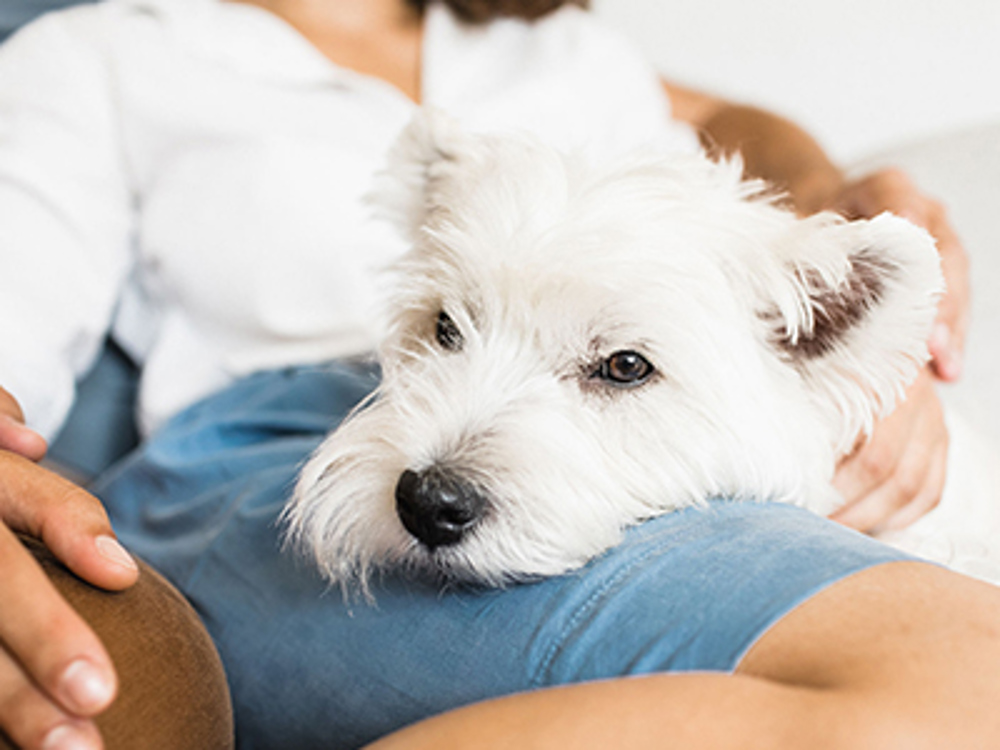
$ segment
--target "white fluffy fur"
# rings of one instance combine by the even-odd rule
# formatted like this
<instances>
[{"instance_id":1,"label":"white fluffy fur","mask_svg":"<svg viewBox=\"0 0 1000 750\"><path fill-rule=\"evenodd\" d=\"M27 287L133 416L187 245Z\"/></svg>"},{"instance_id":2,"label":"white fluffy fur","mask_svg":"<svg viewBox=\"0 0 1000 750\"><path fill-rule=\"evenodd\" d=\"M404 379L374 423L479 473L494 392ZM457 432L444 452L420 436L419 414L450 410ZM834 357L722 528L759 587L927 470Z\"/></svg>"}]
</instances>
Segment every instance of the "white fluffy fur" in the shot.
<instances>
[{"instance_id":1,"label":"white fluffy fur","mask_svg":"<svg viewBox=\"0 0 1000 750\"><path fill-rule=\"evenodd\" d=\"M410 238L413 247L398 266L390 302L391 326L380 352L384 380L376 394L327 439L305 467L286 514L291 540L309 552L330 580L366 589L372 572L385 567L413 568L492 585L572 570L616 543L626 527L646 518L717 496L785 500L827 514L840 500L829 484L836 461L895 401L926 359L925 342L942 282L933 241L925 232L892 215L855 223L827 213L802 220L773 202L760 184L742 180L740 163L648 154L609 164L591 164L521 136L470 136L433 112L417 119L400 141L377 191L380 207ZM396 515L394 493L401 472L443 465L476 485L489 500L488 516L460 543L430 551L406 532ZM822 307L850 294L859 256L875 262L878 290L827 352L802 355L822 323ZM658 372L641 387L619 389L589 377L597 362L618 350L639 350ZM446 351L434 341L437 316L444 309L465 337L462 351Z\"/></svg>"}]
</instances>

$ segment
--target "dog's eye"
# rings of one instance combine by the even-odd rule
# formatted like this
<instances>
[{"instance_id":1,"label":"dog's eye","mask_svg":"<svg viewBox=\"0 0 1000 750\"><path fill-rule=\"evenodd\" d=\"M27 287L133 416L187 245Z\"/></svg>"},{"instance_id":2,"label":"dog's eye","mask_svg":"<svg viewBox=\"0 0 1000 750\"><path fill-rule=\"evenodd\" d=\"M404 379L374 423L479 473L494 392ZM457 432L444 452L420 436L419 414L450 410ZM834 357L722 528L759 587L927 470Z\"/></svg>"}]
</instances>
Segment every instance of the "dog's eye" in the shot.
<instances>
[{"instance_id":1,"label":"dog's eye","mask_svg":"<svg viewBox=\"0 0 1000 750\"><path fill-rule=\"evenodd\" d=\"M458 327L449 315L442 310L438 315L436 325L435 335L438 343L442 348L448 351L455 352L460 351L463 345L464 341L463 337Z\"/></svg>"},{"instance_id":2,"label":"dog's eye","mask_svg":"<svg viewBox=\"0 0 1000 750\"><path fill-rule=\"evenodd\" d=\"M595 374L602 379L616 385L623 386L634 386L642 384L650 378L655 370L651 363L639 353L631 350L627 350L614 353L601 362L599 369Z\"/></svg>"}]
</instances>

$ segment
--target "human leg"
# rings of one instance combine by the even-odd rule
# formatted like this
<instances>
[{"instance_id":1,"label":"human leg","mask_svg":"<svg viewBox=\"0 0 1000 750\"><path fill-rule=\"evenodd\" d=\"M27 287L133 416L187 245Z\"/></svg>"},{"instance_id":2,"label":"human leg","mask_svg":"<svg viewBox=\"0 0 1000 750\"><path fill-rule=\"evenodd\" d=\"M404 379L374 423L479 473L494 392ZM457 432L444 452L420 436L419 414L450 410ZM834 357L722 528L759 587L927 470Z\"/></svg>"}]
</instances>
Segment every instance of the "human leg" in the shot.
<instances>
[{"instance_id":1,"label":"human leg","mask_svg":"<svg viewBox=\"0 0 1000 750\"><path fill-rule=\"evenodd\" d=\"M730 673L760 636L787 612L834 582L878 563L901 559L898 553L790 506L723 502L664 516L632 530L625 543L577 573L498 591L447 588L387 575L373 586L374 606L329 590L308 564L282 552L277 519L302 460L374 382L361 369L316 369L259 375L198 406L168 425L130 465L98 487L126 544L161 568L195 605L217 643L231 681L240 747L353 747L419 719L475 701L534 688L632 674L700 670Z\"/></svg>"},{"instance_id":2,"label":"human leg","mask_svg":"<svg viewBox=\"0 0 1000 750\"><path fill-rule=\"evenodd\" d=\"M783 617L761 637L733 673L705 672L659 673L636 678L572 684L486 701L425 720L379 741L370 750L446 750L473 746L485 750L514 747L645 748L772 750L807 748L870 750L1000 747L1000 719L994 707L1000 688L1000 589L921 562L871 567L826 588Z\"/></svg>"},{"instance_id":3,"label":"human leg","mask_svg":"<svg viewBox=\"0 0 1000 750\"><path fill-rule=\"evenodd\" d=\"M111 593L96 589L68 572L41 544L25 538L25 542L61 594L86 620L107 647L119 676L119 695L113 706L96 720L108 750L225 750L232 747L232 721L229 697L221 664L210 639L193 610L183 597L155 571L140 561L140 580L127 591ZM0 735L0 749L14 747Z\"/></svg>"}]
</instances>

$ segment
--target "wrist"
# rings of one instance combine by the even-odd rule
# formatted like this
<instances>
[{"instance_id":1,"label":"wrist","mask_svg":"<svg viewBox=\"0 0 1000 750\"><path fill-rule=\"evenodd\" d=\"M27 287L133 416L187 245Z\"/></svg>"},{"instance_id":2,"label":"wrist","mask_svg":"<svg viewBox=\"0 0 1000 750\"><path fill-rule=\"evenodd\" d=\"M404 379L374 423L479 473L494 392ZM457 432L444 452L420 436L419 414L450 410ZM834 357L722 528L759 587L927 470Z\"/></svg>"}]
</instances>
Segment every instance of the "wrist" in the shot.
<instances>
[{"instance_id":1,"label":"wrist","mask_svg":"<svg viewBox=\"0 0 1000 750\"><path fill-rule=\"evenodd\" d=\"M767 111L740 105L728 105L717 109L704 123L700 123L703 139L709 151L729 152L735 151L741 154L747 176L766 180L787 196L793 207L803 216L830 206L847 183L844 173L834 164L816 140L792 122Z\"/></svg>"}]
</instances>

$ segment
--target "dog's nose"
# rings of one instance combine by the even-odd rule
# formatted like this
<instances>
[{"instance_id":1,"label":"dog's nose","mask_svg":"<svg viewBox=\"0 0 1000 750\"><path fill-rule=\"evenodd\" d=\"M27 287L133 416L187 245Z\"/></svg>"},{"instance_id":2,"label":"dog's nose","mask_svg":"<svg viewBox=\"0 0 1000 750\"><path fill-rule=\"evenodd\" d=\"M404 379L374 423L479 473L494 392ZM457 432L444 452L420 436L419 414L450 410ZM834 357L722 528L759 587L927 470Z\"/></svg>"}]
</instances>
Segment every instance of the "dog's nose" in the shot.
<instances>
[{"instance_id":1,"label":"dog's nose","mask_svg":"<svg viewBox=\"0 0 1000 750\"><path fill-rule=\"evenodd\" d=\"M477 488L448 471L433 466L420 472L405 470L398 480L395 493L397 513L405 528L426 546L431 549L456 544L481 519L487 501Z\"/></svg>"}]
</instances>

